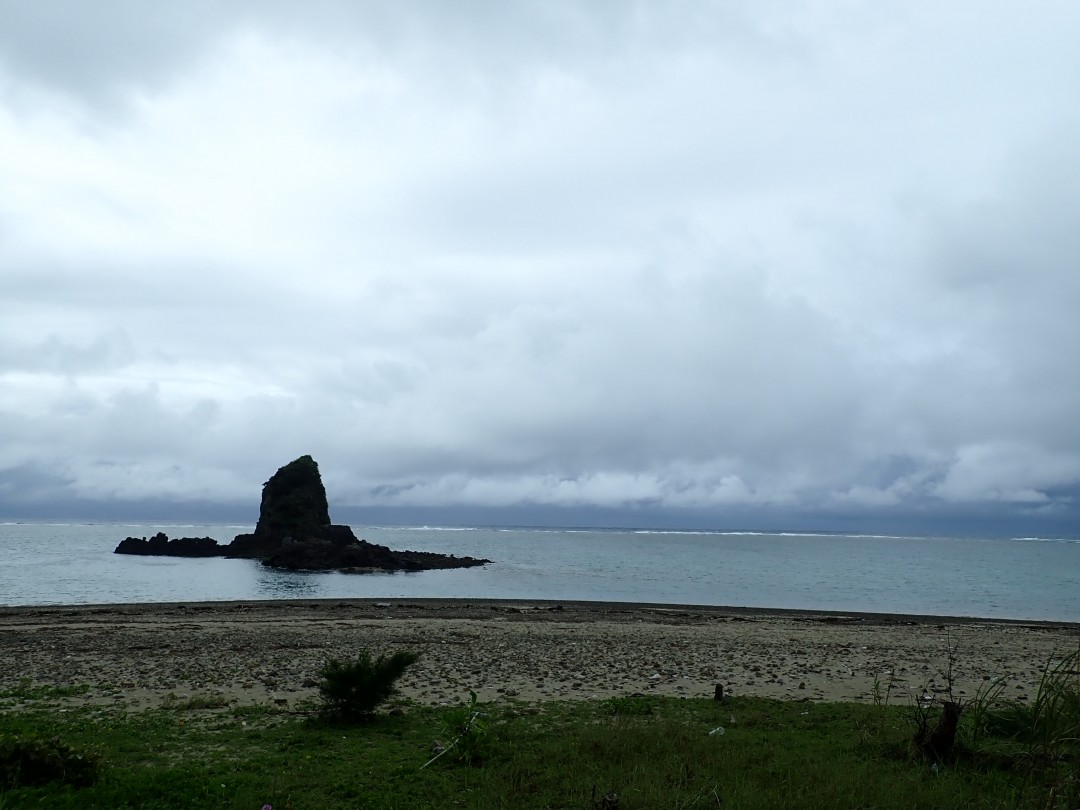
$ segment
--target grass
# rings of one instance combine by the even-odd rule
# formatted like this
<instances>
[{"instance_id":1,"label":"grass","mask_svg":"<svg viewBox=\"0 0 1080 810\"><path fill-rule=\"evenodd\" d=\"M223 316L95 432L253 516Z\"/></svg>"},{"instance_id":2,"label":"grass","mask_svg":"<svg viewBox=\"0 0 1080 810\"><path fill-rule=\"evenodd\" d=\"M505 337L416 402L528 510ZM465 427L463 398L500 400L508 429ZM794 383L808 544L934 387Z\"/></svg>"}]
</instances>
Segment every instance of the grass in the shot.
<instances>
[{"instance_id":1,"label":"grass","mask_svg":"<svg viewBox=\"0 0 1080 810\"><path fill-rule=\"evenodd\" d=\"M367 724L347 726L316 718L255 709L213 709L192 713L167 709L128 713L115 708L53 709L35 706L0 713L0 736L58 739L100 762L100 779L89 787L0 787L0 808L227 808L291 810L353 808L569 808L576 810L658 808L1072 808L1080 805L1080 790L1074 778L1079 744L1054 731L1054 756L1028 756L1044 739L1024 742L981 715L980 750L969 750L946 767L931 766L913 751L910 721L903 706L799 703L743 698L724 701L632 697L588 703L551 703L538 706L484 705L483 758L470 761L447 756L422 769L431 758L434 741L455 725L463 707L409 707L403 714L378 714Z\"/></svg>"},{"instance_id":2,"label":"grass","mask_svg":"<svg viewBox=\"0 0 1080 810\"><path fill-rule=\"evenodd\" d=\"M182 698L170 692L162 701L161 709L176 712L188 712L201 711L225 708L229 706L229 700L224 695L198 695Z\"/></svg>"},{"instance_id":3,"label":"grass","mask_svg":"<svg viewBox=\"0 0 1080 810\"><path fill-rule=\"evenodd\" d=\"M1080 747L1080 650L1046 663L1034 699L1029 702L1002 700L1003 682L996 682L987 688L987 699L977 702L971 725L972 737L986 739L986 744L976 747L985 753L1025 760L1032 764L1074 760Z\"/></svg>"},{"instance_id":4,"label":"grass","mask_svg":"<svg viewBox=\"0 0 1080 810\"><path fill-rule=\"evenodd\" d=\"M41 701L87 694L90 690L90 686L85 684L69 686L53 686L36 684L29 679L23 679L17 686L0 691L0 708L7 708L20 702Z\"/></svg>"}]
</instances>

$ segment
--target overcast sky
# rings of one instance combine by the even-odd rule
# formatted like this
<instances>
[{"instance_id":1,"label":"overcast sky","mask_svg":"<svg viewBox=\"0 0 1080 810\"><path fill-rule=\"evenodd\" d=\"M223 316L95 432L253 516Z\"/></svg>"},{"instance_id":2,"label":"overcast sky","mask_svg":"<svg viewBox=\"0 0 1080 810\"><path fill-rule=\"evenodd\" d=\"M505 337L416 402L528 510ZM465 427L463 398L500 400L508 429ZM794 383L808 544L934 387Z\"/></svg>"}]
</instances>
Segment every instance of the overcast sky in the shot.
<instances>
[{"instance_id":1,"label":"overcast sky","mask_svg":"<svg viewBox=\"0 0 1080 810\"><path fill-rule=\"evenodd\" d=\"M558 508L726 516L801 514L827 520L902 514L995 515L1062 524L1080 515L1080 4L1061 2L564 2L143 2L139 0L0 0L0 515L44 516L66 504L252 504L274 469L306 452L319 461L333 506Z\"/></svg>"}]
</instances>

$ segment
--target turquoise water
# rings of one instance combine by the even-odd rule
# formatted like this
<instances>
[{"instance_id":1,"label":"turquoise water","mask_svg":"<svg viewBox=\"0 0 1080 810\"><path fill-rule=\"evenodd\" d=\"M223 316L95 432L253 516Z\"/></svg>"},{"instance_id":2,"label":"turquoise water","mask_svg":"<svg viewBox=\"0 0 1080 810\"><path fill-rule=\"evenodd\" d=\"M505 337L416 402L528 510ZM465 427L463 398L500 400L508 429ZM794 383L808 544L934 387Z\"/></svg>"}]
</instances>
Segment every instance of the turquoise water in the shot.
<instances>
[{"instance_id":1,"label":"turquoise water","mask_svg":"<svg viewBox=\"0 0 1080 810\"><path fill-rule=\"evenodd\" d=\"M494 564L478 568L403 574L284 573L248 560L155 558L114 555L112 551L125 536L148 536L160 530L172 536L211 536L224 543L253 527L236 525L62 524L0 524L0 605L82 604L308 598L505 598L660 603L1080 621L1080 540L1045 538L1000 539L575 529L389 527L353 526L358 536L399 549L423 550L490 558Z\"/></svg>"}]
</instances>

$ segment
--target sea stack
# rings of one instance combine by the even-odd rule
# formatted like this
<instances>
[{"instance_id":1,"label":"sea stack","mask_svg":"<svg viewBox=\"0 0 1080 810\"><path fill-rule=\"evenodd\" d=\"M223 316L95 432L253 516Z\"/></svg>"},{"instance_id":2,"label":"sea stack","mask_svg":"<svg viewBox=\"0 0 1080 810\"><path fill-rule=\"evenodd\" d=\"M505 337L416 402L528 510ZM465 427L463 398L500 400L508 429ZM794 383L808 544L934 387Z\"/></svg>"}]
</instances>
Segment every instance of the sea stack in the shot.
<instances>
[{"instance_id":1,"label":"sea stack","mask_svg":"<svg viewBox=\"0 0 1080 810\"><path fill-rule=\"evenodd\" d=\"M310 455L305 455L280 468L263 486L259 517L254 533L237 535L229 545L223 547L208 538L170 540L161 532L150 540L129 537L116 548L115 553L146 555L185 556L215 556L257 559L269 566L289 570L336 570L353 573L373 571L418 571L430 569L470 567L485 564L488 560L426 552L398 551L357 538L349 526L331 524L326 494L317 463Z\"/></svg>"},{"instance_id":2,"label":"sea stack","mask_svg":"<svg viewBox=\"0 0 1080 810\"><path fill-rule=\"evenodd\" d=\"M280 468L263 486L259 517L254 533L238 535L226 549L225 555L232 557L267 558L279 552L286 545L319 541L336 541L341 544L358 542L348 526L335 526L331 524L326 494L317 463L310 455L304 455Z\"/></svg>"},{"instance_id":3,"label":"sea stack","mask_svg":"<svg viewBox=\"0 0 1080 810\"><path fill-rule=\"evenodd\" d=\"M279 469L263 486L259 518L255 530L256 534L268 533L282 536L314 527L322 527L331 525L326 493L317 464L310 455L304 455Z\"/></svg>"}]
</instances>

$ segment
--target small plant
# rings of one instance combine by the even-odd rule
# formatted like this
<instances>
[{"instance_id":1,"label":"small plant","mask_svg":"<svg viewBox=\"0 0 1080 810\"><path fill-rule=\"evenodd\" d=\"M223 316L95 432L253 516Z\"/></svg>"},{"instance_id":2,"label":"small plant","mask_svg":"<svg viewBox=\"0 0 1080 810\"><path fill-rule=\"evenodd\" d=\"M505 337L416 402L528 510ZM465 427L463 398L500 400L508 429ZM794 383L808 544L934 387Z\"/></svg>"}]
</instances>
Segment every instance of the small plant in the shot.
<instances>
[{"instance_id":1,"label":"small plant","mask_svg":"<svg viewBox=\"0 0 1080 810\"><path fill-rule=\"evenodd\" d=\"M264 704L253 704L251 705L237 706L232 709L231 715L238 718L260 718L283 713L285 710L276 706L272 706Z\"/></svg>"},{"instance_id":2,"label":"small plant","mask_svg":"<svg viewBox=\"0 0 1080 810\"><path fill-rule=\"evenodd\" d=\"M946 667L937 674L945 680L944 699L938 699L930 690L933 680L923 688L921 695L915 696L910 718L915 728L913 741L916 749L924 758L935 763L949 761L956 755L954 748L961 715L965 704L955 695L957 648L949 632L947 636L947 650Z\"/></svg>"},{"instance_id":3,"label":"small plant","mask_svg":"<svg viewBox=\"0 0 1080 810\"><path fill-rule=\"evenodd\" d=\"M434 756L422 766L421 770L452 750L457 760L470 765L481 764L484 758L487 740L487 725L483 719L487 716L479 710L476 691L470 691L470 703L451 710L444 716L443 735L451 741L447 745L437 740L434 747Z\"/></svg>"},{"instance_id":4,"label":"small plant","mask_svg":"<svg viewBox=\"0 0 1080 810\"><path fill-rule=\"evenodd\" d=\"M1003 675L979 687L971 701L965 706L968 719L969 749L977 753L981 751L984 741L993 734L993 726L995 722L997 709L1003 704L1007 680Z\"/></svg>"},{"instance_id":5,"label":"small plant","mask_svg":"<svg viewBox=\"0 0 1080 810\"><path fill-rule=\"evenodd\" d=\"M93 784L98 773L98 758L67 745L57 737L42 739L34 737L5 737L0 738L0 787L9 788L46 785L54 782L78 787Z\"/></svg>"},{"instance_id":6,"label":"small plant","mask_svg":"<svg viewBox=\"0 0 1080 810\"><path fill-rule=\"evenodd\" d=\"M388 656L381 656L374 660L368 652L362 652L354 662L343 662L337 659L329 659L320 671L321 681L318 687L324 713L343 720L354 721L367 717L380 705L393 695L396 682L419 657L415 652L400 651Z\"/></svg>"},{"instance_id":7,"label":"small plant","mask_svg":"<svg viewBox=\"0 0 1080 810\"><path fill-rule=\"evenodd\" d=\"M607 713L617 716L645 716L654 714L656 705L655 701L643 696L621 696L609 698L601 704Z\"/></svg>"}]
</instances>

